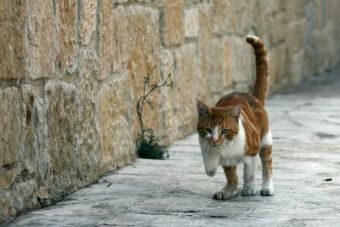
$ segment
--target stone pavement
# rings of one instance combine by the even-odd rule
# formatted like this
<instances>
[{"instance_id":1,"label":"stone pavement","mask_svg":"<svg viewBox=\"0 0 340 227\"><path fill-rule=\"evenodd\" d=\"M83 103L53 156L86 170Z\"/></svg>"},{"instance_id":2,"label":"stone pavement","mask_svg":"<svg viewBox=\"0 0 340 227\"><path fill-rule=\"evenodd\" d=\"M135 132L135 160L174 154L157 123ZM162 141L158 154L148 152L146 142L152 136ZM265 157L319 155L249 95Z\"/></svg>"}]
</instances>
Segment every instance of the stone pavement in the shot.
<instances>
[{"instance_id":1,"label":"stone pavement","mask_svg":"<svg viewBox=\"0 0 340 227\"><path fill-rule=\"evenodd\" d=\"M213 179L205 175L196 133L183 140L176 142L170 147L170 160L139 160L132 166L128 166L102 178L98 183L80 190L53 206L24 214L4 226L304 226L340 226L340 69L328 75L317 78L285 93L270 98L267 104L270 117L274 143L273 149L275 197L264 197L259 194L261 179L260 166L258 172L258 194L252 197L238 197L225 202L212 200L213 193L223 187L226 182L221 168ZM242 177L242 165L237 169ZM240 188L243 183L240 176Z\"/></svg>"}]
</instances>

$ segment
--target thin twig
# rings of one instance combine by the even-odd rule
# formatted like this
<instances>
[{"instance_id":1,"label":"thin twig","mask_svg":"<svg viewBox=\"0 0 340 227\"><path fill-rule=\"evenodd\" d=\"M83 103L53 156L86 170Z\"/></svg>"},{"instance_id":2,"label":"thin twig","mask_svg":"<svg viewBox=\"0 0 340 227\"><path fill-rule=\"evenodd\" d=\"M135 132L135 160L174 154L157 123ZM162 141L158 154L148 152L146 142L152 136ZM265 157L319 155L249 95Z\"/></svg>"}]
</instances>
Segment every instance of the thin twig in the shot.
<instances>
[{"instance_id":1,"label":"thin twig","mask_svg":"<svg viewBox=\"0 0 340 227\"><path fill-rule=\"evenodd\" d=\"M148 84L149 76L146 77L144 81L143 94L138 100L137 103L137 109L138 117L141 129L141 136L142 140L144 137L144 133L149 130L144 128L143 115L144 103L145 101L152 92L159 88L167 86L171 86L171 83L167 83L170 78L171 74L169 74L165 81L162 83L152 85L150 89L146 92L146 88Z\"/></svg>"}]
</instances>

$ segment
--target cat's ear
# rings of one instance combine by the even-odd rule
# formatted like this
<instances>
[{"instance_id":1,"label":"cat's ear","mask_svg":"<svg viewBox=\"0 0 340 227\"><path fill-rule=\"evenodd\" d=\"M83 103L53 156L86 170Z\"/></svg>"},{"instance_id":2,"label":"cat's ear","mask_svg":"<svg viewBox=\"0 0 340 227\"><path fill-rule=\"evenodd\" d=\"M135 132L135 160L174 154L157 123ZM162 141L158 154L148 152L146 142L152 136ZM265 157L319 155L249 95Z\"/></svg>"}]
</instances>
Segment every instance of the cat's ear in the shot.
<instances>
[{"instance_id":1,"label":"cat's ear","mask_svg":"<svg viewBox=\"0 0 340 227\"><path fill-rule=\"evenodd\" d=\"M230 110L230 115L236 119L237 121L240 117L242 107L241 106L241 105L238 105L234 107Z\"/></svg>"},{"instance_id":2,"label":"cat's ear","mask_svg":"<svg viewBox=\"0 0 340 227\"><path fill-rule=\"evenodd\" d=\"M198 116L199 118L204 115L208 113L209 109L208 109L207 105L206 105L202 102L201 101L197 101L197 106Z\"/></svg>"}]
</instances>

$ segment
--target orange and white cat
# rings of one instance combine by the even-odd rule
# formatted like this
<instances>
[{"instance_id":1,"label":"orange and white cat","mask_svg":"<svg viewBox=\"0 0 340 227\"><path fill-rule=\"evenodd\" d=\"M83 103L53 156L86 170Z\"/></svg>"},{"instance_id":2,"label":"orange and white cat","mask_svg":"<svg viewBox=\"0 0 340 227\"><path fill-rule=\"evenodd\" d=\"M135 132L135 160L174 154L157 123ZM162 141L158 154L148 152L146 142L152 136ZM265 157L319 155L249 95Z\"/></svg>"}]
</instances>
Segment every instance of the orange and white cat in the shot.
<instances>
[{"instance_id":1,"label":"orange and white cat","mask_svg":"<svg viewBox=\"0 0 340 227\"><path fill-rule=\"evenodd\" d=\"M237 168L237 164L244 162L244 185L241 194L245 196L255 195L256 191L255 187L258 156L260 156L263 168L261 195L270 196L274 194L272 175L272 138L267 114L264 108L268 87L268 65L265 48L263 42L257 37L248 35L245 40L253 47L256 60L256 79L253 94L234 92L221 98L214 107L209 107L200 101L197 102L198 118L197 130L206 173L209 176L214 176L219 165L223 167L227 180L227 184L219 191L214 194L214 199L223 200L236 196L238 193L237 189L238 185Z\"/></svg>"}]
</instances>

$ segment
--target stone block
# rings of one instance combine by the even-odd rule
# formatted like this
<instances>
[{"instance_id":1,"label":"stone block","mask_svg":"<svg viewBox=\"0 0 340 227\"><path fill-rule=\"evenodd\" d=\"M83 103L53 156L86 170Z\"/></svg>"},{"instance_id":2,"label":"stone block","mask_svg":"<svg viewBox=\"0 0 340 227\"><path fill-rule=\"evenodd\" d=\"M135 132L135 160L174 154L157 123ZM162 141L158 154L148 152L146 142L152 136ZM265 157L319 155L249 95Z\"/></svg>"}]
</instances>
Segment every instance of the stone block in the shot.
<instances>
[{"instance_id":1,"label":"stone block","mask_svg":"<svg viewBox=\"0 0 340 227\"><path fill-rule=\"evenodd\" d=\"M266 0L264 1L260 1L267 5L270 5L271 7L271 11L275 14L281 12L283 12L285 10L285 6L283 6L287 3L284 1L276 0L272 1L274 0Z\"/></svg>"},{"instance_id":2,"label":"stone block","mask_svg":"<svg viewBox=\"0 0 340 227\"><path fill-rule=\"evenodd\" d=\"M326 26L327 20L326 22L326 17L330 18L333 15L328 15L326 11L326 3L331 1L315 0L312 2L315 4L314 9L315 14L313 19L315 20L314 28L314 30L316 26L316 29L321 30Z\"/></svg>"},{"instance_id":3,"label":"stone block","mask_svg":"<svg viewBox=\"0 0 340 227\"><path fill-rule=\"evenodd\" d=\"M113 73L120 72L124 71L126 69L127 65L127 38L128 40L127 33L127 23L126 14L125 10L123 6L119 6L113 9L113 38L112 42L113 48L112 67Z\"/></svg>"},{"instance_id":4,"label":"stone block","mask_svg":"<svg viewBox=\"0 0 340 227\"><path fill-rule=\"evenodd\" d=\"M81 50L79 54L79 82L78 86L79 92L79 102L77 114L77 119L79 119L79 130L77 134L77 173L77 179L79 179L81 184L86 184L86 182L95 180L99 175L100 140L98 111L97 102L97 92L99 88L99 83L97 79L98 69L98 60L96 55L97 54L91 51Z\"/></svg>"},{"instance_id":5,"label":"stone block","mask_svg":"<svg viewBox=\"0 0 340 227\"><path fill-rule=\"evenodd\" d=\"M76 65L77 43L77 23L76 25L77 17L77 10L78 6L77 4L77 0L61 0L56 2L56 6L57 28L57 39L59 43L58 49L57 60L57 66L63 75L66 70L69 73L73 73L76 69L75 70Z\"/></svg>"},{"instance_id":6,"label":"stone block","mask_svg":"<svg viewBox=\"0 0 340 227\"><path fill-rule=\"evenodd\" d=\"M293 55L290 60L291 60L290 69L289 76L290 74L290 79L289 83L292 84L297 84L301 82L304 76L304 72L303 71L304 67L301 63L303 63L305 58L303 49L302 51L299 52ZM302 62L300 63L296 63L298 62Z\"/></svg>"},{"instance_id":7,"label":"stone block","mask_svg":"<svg viewBox=\"0 0 340 227\"><path fill-rule=\"evenodd\" d=\"M290 23L287 28L287 33L290 35L287 35L285 39L287 44L287 46L289 53L293 55L293 54L298 52L304 48L306 39L305 34L307 24L305 19L303 20L302 20Z\"/></svg>"},{"instance_id":8,"label":"stone block","mask_svg":"<svg viewBox=\"0 0 340 227\"><path fill-rule=\"evenodd\" d=\"M27 32L28 46L27 50L29 66L28 71L29 75L32 79L43 78L47 78L52 76L55 72L55 66L56 54L55 31L55 24L53 12L53 1L28 1L28 11L27 26L28 34Z\"/></svg>"},{"instance_id":9,"label":"stone block","mask_svg":"<svg viewBox=\"0 0 340 227\"><path fill-rule=\"evenodd\" d=\"M285 1L283 4L284 11L287 13L287 17L288 17L290 21L296 21L301 19L305 17L305 8L307 1L305 0L297 0L293 1Z\"/></svg>"},{"instance_id":10,"label":"stone block","mask_svg":"<svg viewBox=\"0 0 340 227\"><path fill-rule=\"evenodd\" d=\"M274 16L273 15L272 22L273 26L270 26L273 28L270 30L271 44L274 46L285 41L288 30L287 32L287 21L286 14L282 12L280 13L279 13Z\"/></svg>"},{"instance_id":11,"label":"stone block","mask_svg":"<svg viewBox=\"0 0 340 227\"><path fill-rule=\"evenodd\" d=\"M227 26L231 26L230 22L234 23L236 24L236 28L235 32L241 36L241 37L252 32L254 27L255 27L256 23L254 19L258 16L258 14L255 9L257 4L259 4L255 1L252 1L243 0L239 1L232 1L232 5L236 7L235 11L231 13L231 21L229 18ZM266 8L269 8L267 4ZM262 8L261 11L263 10Z\"/></svg>"},{"instance_id":12,"label":"stone block","mask_svg":"<svg viewBox=\"0 0 340 227\"><path fill-rule=\"evenodd\" d=\"M269 86L271 91L275 91L287 85L288 81L287 60L287 55L286 46L285 44L281 44L276 47L271 49L268 53L269 63Z\"/></svg>"},{"instance_id":13,"label":"stone block","mask_svg":"<svg viewBox=\"0 0 340 227\"><path fill-rule=\"evenodd\" d=\"M98 79L104 79L108 77L112 72L112 68L113 50L113 6L112 1L108 0L100 1L99 7L98 12L99 10L98 29L98 54L100 67L99 68L99 75ZM122 20L121 23L125 23Z\"/></svg>"},{"instance_id":14,"label":"stone block","mask_svg":"<svg viewBox=\"0 0 340 227\"><path fill-rule=\"evenodd\" d=\"M189 9L184 11L185 19L185 37L192 38L197 36L199 31L199 12L197 8L193 8L195 9Z\"/></svg>"},{"instance_id":15,"label":"stone block","mask_svg":"<svg viewBox=\"0 0 340 227\"><path fill-rule=\"evenodd\" d=\"M225 38L223 41L223 84L223 88L226 88L232 85L233 77L232 66L233 68L233 47L230 42L228 38Z\"/></svg>"},{"instance_id":16,"label":"stone block","mask_svg":"<svg viewBox=\"0 0 340 227\"><path fill-rule=\"evenodd\" d=\"M224 63L224 54L223 50L224 46L223 40L218 38L212 39L212 43L211 48L209 54L209 60L210 70L209 77L207 81L209 83L210 89L209 89L211 93L218 93L222 91L223 89L224 73L223 69Z\"/></svg>"},{"instance_id":17,"label":"stone block","mask_svg":"<svg viewBox=\"0 0 340 227\"><path fill-rule=\"evenodd\" d=\"M226 88L232 85L233 77L233 69L235 66L234 49L237 48L231 38L227 38L221 39L217 38L212 40L212 44L211 46L209 58L210 66L210 70L209 77L205 81L209 81L210 91L212 93L218 93L220 94L224 92Z\"/></svg>"},{"instance_id":18,"label":"stone block","mask_svg":"<svg viewBox=\"0 0 340 227\"><path fill-rule=\"evenodd\" d=\"M81 0L79 6L81 10L80 9L79 22L79 35L80 41L82 45L87 45L90 43L91 39L94 34L96 27L97 19L96 15L97 9L97 2L92 0Z\"/></svg>"},{"instance_id":19,"label":"stone block","mask_svg":"<svg viewBox=\"0 0 340 227\"><path fill-rule=\"evenodd\" d=\"M231 68L233 80L235 82L246 82L251 83L252 80L253 82L255 69L254 63L255 59L253 51L251 46L247 43L246 42L244 38L240 38L232 38L228 39L228 42L231 47L232 55L232 70Z\"/></svg>"},{"instance_id":20,"label":"stone block","mask_svg":"<svg viewBox=\"0 0 340 227\"><path fill-rule=\"evenodd\" d=\"M49 155L47 150L48 146L47 140L48 138L46 118L46 103L44 100L44 96L43 89L39 86L28 85L23 85L21 91L23 99L21 103L23 111L22 118L23 126L23 137L22 137L24 145L21 159L22 167L30 173L34 173L36 181L39 183L45 182L47 178L47 174L49 166Z\"/></svg>"},{"instance_id":21,"label":"stone block","mask_svg":"<svg viewBox=\"0 0 340 227\"><path fill-rule=\"evenodd\" d=\"M143 89L144 79L148 74L150 79L150 84L158 83L160 80L160 46L159 23L159 15L156 10L139 6L131 6L127 8L127 15L128 27L127 31L128 43L128 65L129 77L131 81L132 91L132 103L133 123L134 121L133 127L134 135L138 134L140 130L137 120L137 116L135 107L137 100L143 95ZM149 103L146 107L145 122L146 127L154 129L156 134L160 134L162 131L162 127L159 106L159 96L155 93L150 98Z\"/></svg>"},{"instance_id":22,"label":"stone block","mask_svg":"<svg viewBox=\"0 0 340 227\"><path fill-rule=\"evenodd\" d=\"M332 37L330 34L330 27L325 27L323 30L315 34L315 42L316 44L314 48L315 48L316 53L316 59L317 69L318 73L322 73L332 65L333 59L336 59L336 42Z\"/></svg>"},{"instance_id":23,"label":"stone block","mask_svg":"<svg viewBox=\"0 0 340 227\"><path fill-rule=\"evenodd\" d=\"M0 146L1 150L0 157L0 168L2 169L2 173L0 177L0 189L7 188L12 184L17 174L17 164L19 160L21 144L20 143L21 126L20 115L20 102L18 89L13 87L9 87L0 91L0 117L0 127L2 130L0 137Z\"/></svg>"},{"instance_id":24,"label":"stone block","mask_svg":"<svg viewBox=\"0 0 340 227\"><path fill-rule=\"evenodd\" d=\"M77 107L79 102L76 89L73 85L70 85L63 82L57 82L51 81L46 84L45 88L46 102L47 102L46 117L48 133L48 151L50 159L48 177L47 181L45 182L51 189L51 194L56 197L58 197L63 193L71 191L73 187L76 187L75 182L77 178L77 173L76 169L77 165L77 155L76 151L77 143L77 131L79 124L77 117Z\"/></svg>"},{"instance_id":25,"label":"stone block","mask_svg":"<svg viewBox=\"0 0 340 227\"><path fill-rule=\"evenodd\" d=\"M230 18L232 14L231 13L233 9L230 7L234 5L229 3L231 2L230 1L222 0L216 0L212 2L212 12L213 28L213 32L218 34L222 34L226 32L228 30L231 32L233 30L231 26L228 27L226 18Z\"/></svg>"},{"instance_id":26,"label":"stone block","mask_svg":"<svg viewBox=\"0 0 340 227\"><path fill-rule=\"evenodd\" d=\"M304 48L305 55L304 53L305 59L303 59L303 65L304 69L303 71L305 75L310 75L308 76L317 75L317 68L318 70L317 60L318 56L316 54L316 48L315 50L314 46L307 46L307 44Z\"/></svg>"},{"instance_id":27,"label":"stone block","mask_svg":"<svg viewBox=\"0 0 340 227\"><path fill-rule=\"evenodd\" d=\"M175 131L175 125L174 104L175 106L174 97L174 90L170 87L162 87L160 94L160 108L162 120L162 125L164 129L163 134L165 136L163 140L167 145L173 140ZM170 73L171 77L171 80L173 80L175 74L174 61L174 55L173 51L166 49L161 49L161 77L164 81Z\"/></svg>"},{"instance_id":28,"label":"stone block","mask_svg":"<svg viewBox=\"0 0 340 227\"><path fill-rule=\"evenodd\" d=\"M19 141L21 131L20 110L20 102L18 89L14 87L10 87L5 89L0 90L0 117L0 127L2 130L0 137L0 145L1 149L0 164L1 167L8 166L12 165L18 161L18 156L20 149L20 139Z\"/></svg>"},{"instance_id":29,"label":"stone block","mask_svg":"<svg viewBox=\"0 0 340 227\"><path fill-rule=\"evenodd\" d=\"M175 124L177 132L176 137L182 137L190 133L195 130L195 124L197 116L196 109L196 105L197 97L199 97L202 90L202 85L207 81L202 81L197 58L196 53L196 46L193 44L189 44L181 46L181 48L175 51L175 55L176 69L175 67L173 90L174 88L174 99L175 107L174 105Z\"/></svg>"},{"instance_id":30,"label":"stone block","mask_svg":"<svg viewBox=\"0 0 340 227\"><path fill-rule=\"evenodd\" d=\"M8 217L17 215L19 213L24 209L30 209L37 208L38 206L37 198L35 194L36 184L33 179L25 182L21 182L15 185L9 190L0 190L0 222L8 221Z\"/></svg>"},{"instance_id":31,"label":"stone block","mask_svg":"<svg viewBox=\"0 0 340 227\"><path fill-rule=\"evenodd\" d=\"M25 30L26 26L27 10L27 1L23 1L3 0L0 5L0 56L2 56L0 59L0 80L16 79L25 77L27 73L27 62L25 62L26 53L25 44Z\"/></svg>"},{"instance_id":32,"label":"stone block","mask_svg":"<svg viewBox=\"0 0 340 227\"><path fill-rule=\"evenodd\" d=\"M198 57L201 74L203 81L207 81L211 80L210 69L211 65L210 62L212 61L210 60L212 41L212 31L213 27L212 23L213 19L211 16L211 9L210 5L205 7L201 7L199 13L199 26L200 30L198 34ZM210 88L209 83L203 83L204 86L202 92L202 96L198 98L208 102L211 98L210 93Z\"/></svg>"},{"instance_id":33,"label":"stone block","mask_svg":"<svg viewBox=\"0 0 340 227\"><path fill-rule=\"evenodd\" d=\"M162 37L163 45L166 46L177 45L183 43L184 39L184 18L183 7L184 1L182 0L166 0L164 4L164 8L161 15L162 15L163 26L161 27L162 33Z\"/></svg>"},{"instance_id":34,"label":"stone block","mask_svg":"<svg viewBox=\"0 0 340 227\"><path fill-rule=\"evenodd\" d=\"M2 171L1 175L0 176L0 188L1 190L6 189L10 187L14 181L16 176L17 176L17 171L14 169L10 169L8 170Z\"/></svg>"},{"instance_id":35,"label":"stone block","mask_svg":"<svg viewBox=\"0 0 340 227\"><path fill-rule=\"evenodd\" d=\"M116 79L104 84L100 90L97 97L100 134L100 172L103 173L125 165L135 158L134 141L131 128L131 117L129 113L130 109L126 103L131 103L130 96L130 89L131 89L127 73L124 74L118 75Z\"/></svg>"}]
</instances>

